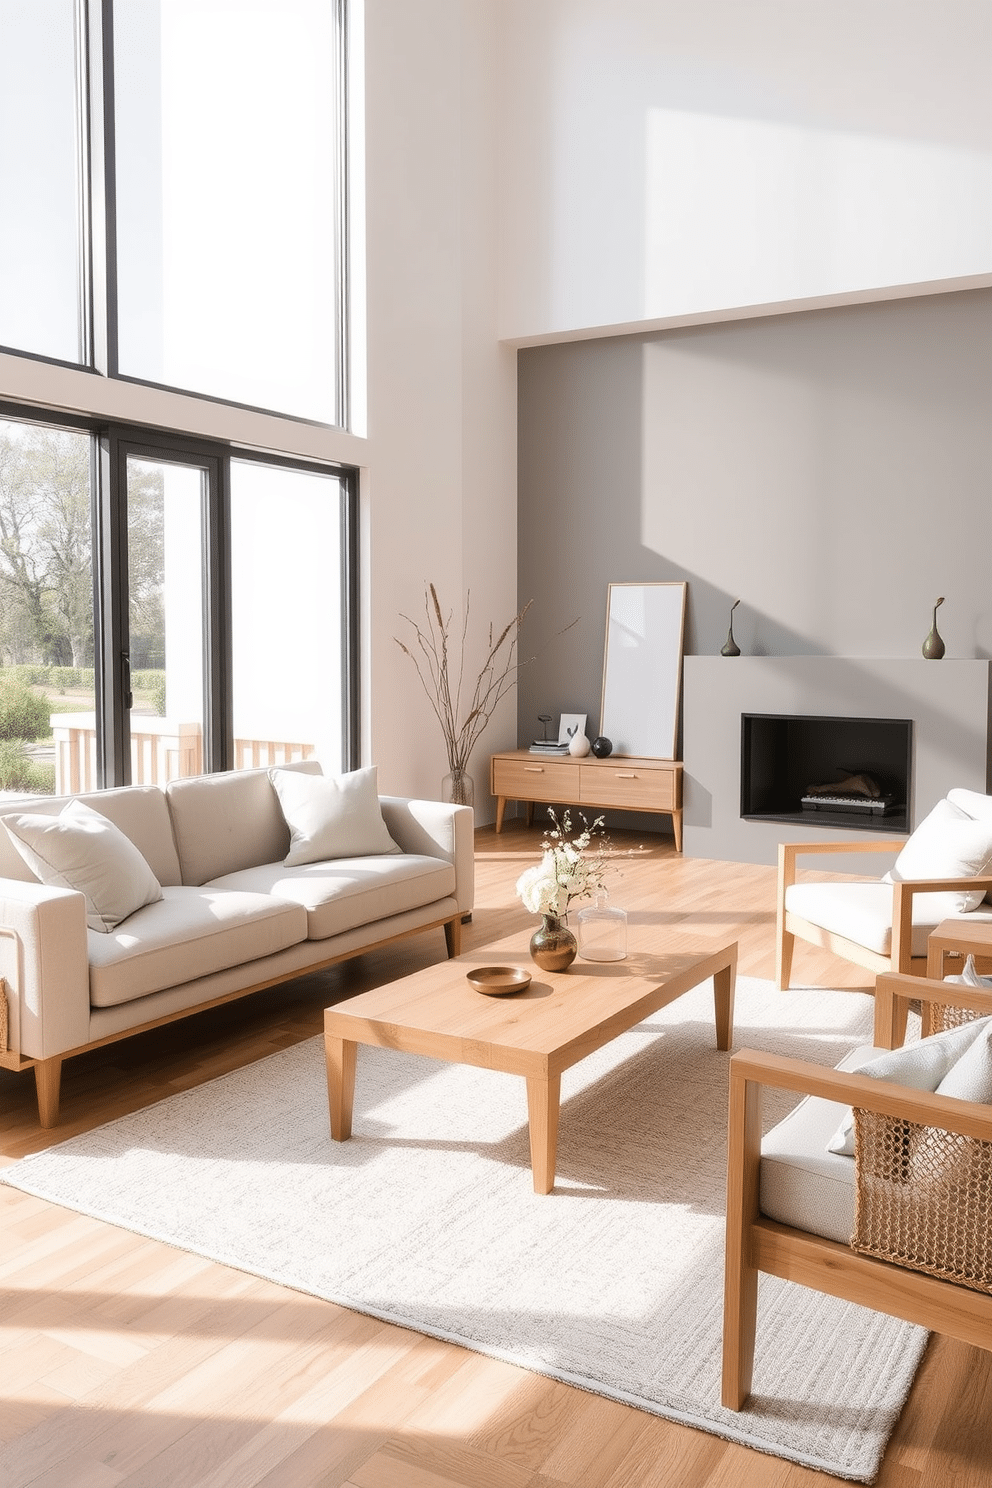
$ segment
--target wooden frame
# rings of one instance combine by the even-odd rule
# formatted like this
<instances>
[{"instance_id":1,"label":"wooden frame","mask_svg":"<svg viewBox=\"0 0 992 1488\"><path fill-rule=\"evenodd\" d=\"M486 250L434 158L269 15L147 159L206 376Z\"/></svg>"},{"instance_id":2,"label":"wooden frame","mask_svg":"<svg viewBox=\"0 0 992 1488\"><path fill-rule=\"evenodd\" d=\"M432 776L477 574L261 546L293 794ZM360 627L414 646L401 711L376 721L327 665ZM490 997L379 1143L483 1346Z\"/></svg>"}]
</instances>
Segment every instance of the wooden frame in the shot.
<instances>
[{"instance_id":1,"label":"wooden frame","mask_svg":"<svg viewBox=\"0 0 992 1488\"><path fill-rule=\"evenodd\" d=\"M750 1394L755 1343L758 1274L763 1272L896 1316L979 1347L992 1350L992 1295L857 1253L848 1246L769 1220L758 1211L762 1089L765 1085L850 1104L992 1142L992 1107L945 1097L788 1058L745 1050L731 1057L728 1151L727 1229L724 1309L722 1404L739 1411ZM926 1003L954 1004L985 1015L992 1012L992 992L896 974L881 975L890 998L914 997Z\"/></svg>"},{"instance_id":2,"label":"wooden frame","mask_svg":"<svg viewBox=\"0 0 992 1488\"><path fill-rule=\"evenodd\" d=\"M686 581L613 582L608 585L600 729L601 734L611 738L614 753L628 756L674 760L677 752L687 588Z\"/></svg>"},{"instance_id":3,"label":"wooden frame","mask_svg":"<svg viewBox=\"0 0 992 1488\"><path fill-rule=\"evenodd\" d=\"M912 956L912 899L917 893L992 888L992 876L969 878L902 881L893 884L891 943L891 955L884 956L785 910L786 891L797 881L797 858L804 855L898 852L905 844L905 839L780 843L779 848L776 929L776 986L788 991L796 936L879 975L892 972L921 977L926 976L927 958ZM910 998L896 997L886 980L880 989L876 982L874 1041L877 1047L896 1048L904 1039Z\"/></svg>"}]
</instances>

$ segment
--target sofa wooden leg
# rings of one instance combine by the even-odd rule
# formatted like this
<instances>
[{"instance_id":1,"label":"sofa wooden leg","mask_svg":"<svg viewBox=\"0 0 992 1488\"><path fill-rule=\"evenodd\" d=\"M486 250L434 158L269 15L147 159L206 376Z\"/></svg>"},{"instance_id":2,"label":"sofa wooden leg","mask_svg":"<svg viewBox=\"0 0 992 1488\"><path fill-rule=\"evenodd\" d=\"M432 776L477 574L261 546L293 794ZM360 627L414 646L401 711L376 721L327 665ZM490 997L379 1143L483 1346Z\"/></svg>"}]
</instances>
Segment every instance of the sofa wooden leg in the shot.
<instances>
[{"instance_id":1,"label":"sofa wooden leg","mask_svg":"<svg viewBox=\"0 0 992 1488\"><path fill-rule=\"evenodd\" d=\"M55 1127L59 1120L60 1090L62 1060L60 1056L37 1061L35 1068L35 1079L40 1123L43 1128Z\"/></svg>"},{"instance_id":2,"label":"sofa wooden leg","mask_svg":"<svg viewBox=\"0 0 992 1488\"><path fill-rule=\"evenodd\" d=\"M445 923L444 928L448 958L454 958L461 953L461 916Z\"/></svg>"}]
</instances>

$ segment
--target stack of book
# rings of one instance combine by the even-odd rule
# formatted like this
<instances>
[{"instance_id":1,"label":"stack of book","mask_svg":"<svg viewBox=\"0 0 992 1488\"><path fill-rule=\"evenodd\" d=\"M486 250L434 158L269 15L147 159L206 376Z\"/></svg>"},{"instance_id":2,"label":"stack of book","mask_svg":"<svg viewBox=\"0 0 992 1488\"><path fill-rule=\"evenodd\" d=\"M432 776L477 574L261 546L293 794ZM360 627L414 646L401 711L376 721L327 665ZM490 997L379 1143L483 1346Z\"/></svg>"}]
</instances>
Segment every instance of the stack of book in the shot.
<instances>
[{"instance_id":1,"label":"stack of book","mask_svg":"<svg viewBox=\"0 0 992 1488\"><path fill-rule=\"evenodd\" d=\"M563 743L547 740L533 741L529 747L529 752L535 753L561 756L568 754L569 745L567 741Z\"/></svg>"}]
</instances>

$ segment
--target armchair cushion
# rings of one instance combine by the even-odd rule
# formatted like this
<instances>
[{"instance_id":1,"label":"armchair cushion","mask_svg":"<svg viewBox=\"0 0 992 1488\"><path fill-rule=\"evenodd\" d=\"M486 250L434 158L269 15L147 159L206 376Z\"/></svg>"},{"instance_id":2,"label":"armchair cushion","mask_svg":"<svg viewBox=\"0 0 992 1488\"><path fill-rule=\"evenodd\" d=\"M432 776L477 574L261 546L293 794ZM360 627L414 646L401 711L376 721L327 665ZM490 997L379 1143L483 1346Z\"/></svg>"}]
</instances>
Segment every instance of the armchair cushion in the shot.
<instances>
[{"instance_id":1,"label":"armchair cushion","mask_svg":"<svg viewBox=\"0 0 992 1488\"><path fill-rule=\"evenodd\" d=\"M979 821L947 798L937 803L916 829L902 849L888 878L893 882L917 879L964 878L986 874L992 862L992 815ZM957 892L951 895L954 910L967 913L976 909L986 895L983 889Z\"/></svg>"},{"instance_id":2,"label":"armchair cushion","mask_svg":"<svg viewBox=\"0 0 992 1488\"><path fill-rule=\"evenodd\" d=\"M762 1139L759 1184L759 1206L761 1213L778 1222L848 1245L854 1225L854 1192L855 1166L850 1157L831 1153L828 1145L844 1114L844 1104L817 1097L807 1097ZM868 1046L855 1049L837 1067L848 1071L885 1052Z\"/></svg>"},{"instance_id":3,"label":"armchair cushion","mask_svg":"<svg viewBox=\"0 0 992 1488\"><path fill-rule=\"evenodd\" d=\"M891 955L892 927L892 885L883 881L865 883L857 882L826 881L789 885L785 895L786 911L883 956ZM921 958L927 956L927 938L942 920L962 917L955 904L961 895L921 893L913 896L911 955ZM986 905L967 914L969 923L992 919L992 906Z\"/></svg>"}]
</instances>

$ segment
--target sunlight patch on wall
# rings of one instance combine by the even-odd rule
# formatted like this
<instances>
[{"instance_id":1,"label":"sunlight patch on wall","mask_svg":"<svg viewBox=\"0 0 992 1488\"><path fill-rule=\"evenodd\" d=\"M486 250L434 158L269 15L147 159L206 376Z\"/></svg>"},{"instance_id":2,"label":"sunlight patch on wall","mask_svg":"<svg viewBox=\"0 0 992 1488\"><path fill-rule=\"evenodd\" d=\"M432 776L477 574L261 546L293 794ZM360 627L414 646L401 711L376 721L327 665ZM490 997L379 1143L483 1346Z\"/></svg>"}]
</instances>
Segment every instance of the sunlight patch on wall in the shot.
<instances>
[{"instance_id":1,"label":"sunlight patch on wall","mask_svg":"<svg viewBox=\"0 0 992 1488\"><path fill-rule=\"evenodd\" d=\"M992 158L988 153L870 135L652 107L646 118L645 253L644 316L652 318L984 273L992 271Z\"/></svg>"}]
</instances>

